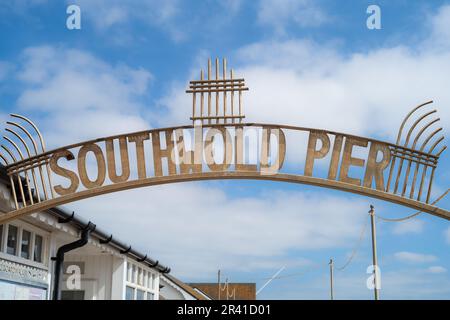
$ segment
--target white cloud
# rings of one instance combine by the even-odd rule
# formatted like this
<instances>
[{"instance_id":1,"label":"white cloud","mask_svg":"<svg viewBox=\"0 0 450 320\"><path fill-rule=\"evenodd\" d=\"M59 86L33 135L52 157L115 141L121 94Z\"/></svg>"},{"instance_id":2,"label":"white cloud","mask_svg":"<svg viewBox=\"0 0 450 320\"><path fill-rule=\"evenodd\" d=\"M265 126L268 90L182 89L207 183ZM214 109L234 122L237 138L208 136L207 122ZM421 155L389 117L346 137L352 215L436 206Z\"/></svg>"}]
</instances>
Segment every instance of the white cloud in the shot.
<instances>
[{"instance_id":1,"label":"white cloud","mask_svg":"<svg viewBox=\"0 0 450 320\"><path fill-rule=\"evenodd\" d=\"M99 0L78 0L67 2L71 4L78 4L81 9L82 15L89 19L98 30L103 31L109 30L112 27L126 27L129 23L138 21L140 23L158 28L167 32L175 40L180 40L185 37L183 31L177 27L176 19L179 13L179 7L181 4L179 0L167 0L163 1L151 0L132 0L128 1L112 0L107 1Z\"/></svg>"},{"instance_id":2,"label":"white cloud","mask_svg":"<svg viewBox=\"0 0 450 320\"><path fill-rule=\"evenodd\" d=\"M427 272L434 274L439 274L447 272L447 269L441 266L430 266L427 270Z\"/></svg>"},{"instance_id":3,"label":"white cloud","mask_svg":"<svg viewBox=\"0 0 450 320\"><path fill-rule=\"evenodd\" d=\"M394 254L394 257L398 260L402 262L413 263L426 263L433 262L437 260L437 257L433 255L422 254L418 253L403 251L402 252L398 252Z\"/></svg>"},{"instance_id":4,"label":"white cloud","mask_svg":"<svg viewBox=\"0 0 450 320\"><path fill-rule=\"evenodd\" d=\"M322 9L315 2L308 0L262 0L259 2L258 15L258 19L259 23L272 27L277 34L282 35L286 33L286 28L291 24L302 27L316 27L321 25L329 19Z\"/></svg>"},{"instance_id":5,"label":"white cloud","mask_svg":"<svg viewBox=\"0 0 450 320\"><path fill-rule=\"evenodd\" d=\"M219 1L219 4L223 6L223 8L227 9L227 11L229 11L232 13L237 13L240 9L242 5L243 0L222 0L224 1Z\"/></svg>"},{"instance_id":6,"label":"white cloud","mask_svg":"<svg viewBox=\"0 0 450 320\"><path fill-rule=\"evenodd\" d=\"M450 69L450 53L428 53L418 54L406 48L398 47L375 50L368 54L354 54L349 57L335 56L327 49L314 51L302 42L293 45L291 41L287 43L253 45L255 51L254 56L259 52L274 52L272 56L263 55L262 61L250 61L237 71L245 76L251 91L245 97L246 114L248 119L332 129L358 134L394 137L401 121L408 112L417 104L434 99L444 125L450 126L450 109L445 106L450 104L450 95L445 85L450 81L450 74L444 70ZM293 59L294 54L291 50L285 55L276 54L284 52L287 45L297 51L298 59ZM320 63L323 57L329 57L327 65ZM278 61L276 66L270 61ZM246 47L243 52L249 52Z\"/></svg>"},{"instance_id":7,"label":"white cloud","mask_svg":"<svg viewBox=\"0 0 450 320\"><path fill-rule=\"evenodd\" d=\"M142 99L147 94L148 86L152 74L143 69L135 69L122 65L111 65L84 51L60 48L49 46L27 48L24 52L22 57L23 63L17 74L18 78L24 86L17 103L22 112L28 113L33 112L46 115L38 125L45 128L44 136L51 146L57 146L84 139L93 138L104 135L110 135L122 132L130 132L148 128L148 124L140 115L143 108Z\"/></svg>"},{"instance_id":8,"label":"white cloud","mask_svg":"<svg viewBox=\"0 0 450 320\"><path fill-rule=\"evenodd\" d=\"M435 46L439 49L450 49L450 5L443 5L434 16L432 16L430 20L431 30L431 41L432 41L431 45Z\"/></svg>"},{"instance_id":9,"label":"white cloud","mask_svg":"<svg viewBox=\"0 0 450 320\"><path fill-rule=\"evenodd\" d=\"M450 282L448 278L445 274L431 274L420 269L407 269L392 271L384 271L381 269L381 299L438 299L443 297L447 297L450 293ZM322 273L313 278L297 277L282 279L274 281L270 284L270 290L266 290L257 298L264 299L329 299L329 276L324 268ZM335 272L334 285L335 289L334 294L334 299L364 299L369 300L373 299L373 291L366 288L366 282L369 275L365 273L365 266L361 266L360 271L355 273L342 272Z\"/></svg>"},{"instance_id":10,"label":"white cloud","mask_svg":"<svg viewBox=\"0 0 450 320\"><path fill-rule=\"evenodd\" d=\"M444 233L444 237L445 237L447 243L450 244L450 227L448 227Z\"/></svg>"},{"instance_id":11,"label":"white cloud","mask_svg":"<svg viewBox=\"0 0 450 320\"><path fill-rule=\"evenodd\" d=\"M450 82L450 51L434 50L433 45L421 46L432 40L431 36L416 47L408 47L400 45L375 49L367 52L357 52L349 54L339 53L340 45L335 43L318 43L310 40L300 39L265 41L250 44L236 50L234 58L230 60L230 67L234 67L237 76L245 77L249 92L244 93L243 104L247 122L257 122L282 123L307 127L324 128L354 134L374 137L395 142L395 138L401 122L408 112L417 105L431 99L436 102L427 109L437 108L443 128L450 128L450 93L446 85ZM175 84L173 91L161 101L170 111L164 121L177 123L188 118L190 110L179 105L190 105L189 97L184 92L186 82Z\"/></svg>"},{"instance_id":12,"label":"white cloud","mask_svg":"<svg viewBox=\"0 0 450 320\"><path fill-rule=\"evenodd\" d=\"M440 276L438 277L431 276L423 272L423 270L399 270L401 271L382 272L382 282L381 297L384 299L436 299L436 297L446 297L450 293L449 288L449 278Z\"/></svg>"},{"instance_id":13,"label":"white cloud","mask_svg":"<svg viewBox=\"0 0 450 320\"><path fill-rule=\"evenodd\" d=\"M251 197L231 198L224 191L214 187L188 184L181 184L142 189L123 193L120 197L116 195L101 197L72 204L80 214L95 220L100 225L110 230L118 236L149 250L151 255L172 266L176 274L192 277L201 277L212 276L218 267L236 271L263 268L279 268L282 261L292 268L292 262L288 255L292 250L314 250L341 247L352 247L359 235L367 205L364 201L312 193L306 195L296 192L266 191Z\"/></svg>"},{"instance_id":14,"label":"white cloud","mask_svg":"<svg viewBox=\"0 0 450 320\"><path fill-rule=\"evenodd\" d=\"M417 234L422 232L424 228L425 223L423 221L419 220L407 220L407 221L396 223L393 228L393 233L399 235L414 233Z\"/></svg>"}]
</instances>

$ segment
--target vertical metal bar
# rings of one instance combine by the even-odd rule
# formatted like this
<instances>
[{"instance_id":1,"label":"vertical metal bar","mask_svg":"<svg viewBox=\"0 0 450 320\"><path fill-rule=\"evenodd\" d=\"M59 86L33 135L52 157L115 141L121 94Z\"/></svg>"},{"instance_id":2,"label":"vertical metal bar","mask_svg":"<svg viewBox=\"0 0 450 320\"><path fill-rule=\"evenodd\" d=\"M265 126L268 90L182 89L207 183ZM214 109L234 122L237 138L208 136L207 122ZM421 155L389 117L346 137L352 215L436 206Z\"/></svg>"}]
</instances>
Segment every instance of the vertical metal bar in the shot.
<instances>
[{"instance_id":1,"label":"vertical metal bar","mask_svg":"<svg viewBox=\"0 0 450 320\"><path fill-rule=\"evenodd\" d=\"M433 167L432 170L431 176L429 181L429 185L426 199L426 203L429 203L429 199L431 194L432 183L434 179L435 167ZM437 139L433 145L430 148L428 152L430 154L432 154L436 146L444 139L443 135L441 138ZM439 157L439 156L446 148L445 146L438 154L437 156ZM436 162L437 164L437 159Z\"/></svg>"},{"instance_id":2,"label":"vertical metal bar","mask_svg":"<svg viewBox=\"0 0 450 320\"><path fill-rule=\"evenodd\" d=\"M242 120L242 101L241 103L242 99L242 92L243 91L239 90L239 117L240 115L239 121L241 124Z\"/></svg>"},{"instance_id":3,"label":"vertical metal bar","mask_svg":"<svg viewBox=\"0 0 450 320\"><path fill-rule=\"evenodd\" d=\"M32 156L29 148L28 147L28 146L22 137L17 133L15 131L8 128L4 129L8 132L12 133L13 135L17 137L24 147L29 159ZM41 201L40 196L40 192L36 177L35 168L31 168L30 170L32 175L33 182L35 189L37 197L38 202L40 202ZM9 139L7 140L11 142Z\"/></svg>"},{"instance_id":4,"label":"vertical metal bar","mask_svg":"<svg viewBox=\"0 0 450 320\"><path fill-rule=\"evenodd\" d=\"M334 295L333 278L334 266L333 259L330 259L329 265L330 267L330 299L333 300L334 300Z\"/></svg>"},{"instance_id":5,"label":"vertical metal bar","mask_svg":"<svg viewBox=\"0 0 450 320\"><path fill-rule=\"evenodd\" d=\"M412 199L414 197L415 187L416 182L419 168L420 167L420 163L417 162L414 170L413 181L411 186L410 193L409 197Z\"/></svg>"},{"instance_id":6,"label":"vertical metal bar","mask_svg":"<svg viewBox=\"0 0 450 320\"><path fill-rule=\"evenodd\" d=\"M224 123L227 123L227 119L225 118L226 114L226 99L227 95L225 90L224 89L223 96L223 103L224 119ZM223 62L223 80L226 80L226 60L224 57ZM225 81L224 84L225 85ZM225 88L225 86L223 87Z\"/></svg>"},{"instance_id":7,"label":"vertical metal bar","mask_svg":"<svg viewBox=\"0 0 450 320\"><path fill-rule=\"evenodd\" d=\"M21 177L19 173L17 175L18 183L20 191L22 198L22 202L25 208L26 206L27 208L26 200L24 192L24 189L21 181Z\"/></svg>"},{"instance_id":8,"label":"vertical metal bar","mask_svg":"<svg viewBox=\"0 0 450 320\"><path fill-rule=\"evenodd\" d=\"M229 300L229 289L228 278L226 278L225 285L226 291L225 289L226 293L225 291L226 295L226 300Z\"/></svg>"},{"instance_id":9,"label":"vertical metal bar","mask_svg":"<svg viewBox=\"0 0 450 320\"><path fill-rule=\"evenodd\" d=\"M193 91L193 99L192 103L193 103L192 107L192 111L193 123L193 125L195 121L196 105L196 98L195 85Z\"/></svg>"},{"instance_id":10,"label":"vertical metal bar","mask_svg":"<svg viewBox=\"0 0 450 320\"><path fill-rule=\"evenodd\" d=\"M25 174L25 178L27 186L28 192L30 198L30 202L32 206L34 203L33 196L31 191L30 182L27 171L25 169L24 174Z\"/></svg>"},{"instance_id":11,"label":"vertical metal bar","mask_svg":"<svg viewBox=\"0 0 450 320\"><path fill-rule=\"evenodd\" d=\"M37 197L37 201L39 202L41 201L40 198L40 191L38 186L36 177L34 168L32 169L31 170L32 176L34 187L35 185L35 189Z\"/></svg>"},{"instance_id":12,"label":"vertical metal bar","mask_svg":"<svg viewBox=\"0 0 450 320\"><path fill-rule=\"evenodd\" d=\"M426 166L424 166L422 173L421 181L418 194L417 200L420 201L422 194L423 186L426 174L428 167Z\"/></svg>"},{"instance_id":13,"label":"vertical metal bar","mask_svg":"<svg viewBox=\"0 0 450 320\"><path fill-rule=\"evenodd\" d=\"M216 89L220 88L218 87L219 73L219 60L220 59L216 58L215 63L215 70L216 86L217 84ZM219 115L219 92L217 92L215 93L216 103L216 117L220 116ZM219 119L217 117L216 119L216 123L219 123Z\"/></svg>"},{"instance_id":14,"label":"vertical metal bar","mask_svg":"<svg viewBox=\"0 0 450 320\"><path fill-rule=\"evenodd\" d=\"M221 296L221 272L219 268L218 273L218 300L220 300Z\"/></svg>"},{"instance_id":15,"label":"vertical metal bar","mask_svg":"<svg viewBox=\"0 0 450 320\"><path fill-rule=\"evenodd\" d=\"M38 148L36 143L34 139L28 130L21 125L11 121L7 121L7 124L12 125L18 128L24 132L28 137L32 143L35 155L38 155ZM38 165L38 168L41 182L44 194L44 200L48 199L48 195L47 192L43 173L42 169L42 165ZM22 141L25 145L26 145L24 141Z\"/></svg>"},{"instance_id":16,"label":"vertical metal bar","mask_svg":"<svg viewBox=\"0 0 450 320\"><path fill-rule=\"evenodd\" d=\"M200 117L203 117L204 109L204 94L205 93L201 92L200 99L201 100L200 103ZM203 81L204 79L204 74L202 69L200 75L200 80ZM202 118L202 122L203 124L203 120Z\"/></svg>"},{"instance_id":17,"label":"vertical metal bar","mask_svg":"<svg viewBox=\"0 0 450 320\"><path fill-rule=\"evenodd\" d=\"M413 143L412 148L412 149L416 150L416 147L417 143L424 132L435 123L436 123L441 120L439 119L441 118L436 118L428 123L428 124L422 127L422 128L416 136ZM418 171L420 164L418 160L416 163L414 171L413 179L410 190L410 195L408 196L412 199L414 196L415 185ZM411 166L412 166L412 162L410 162L408 166L408 173ZM404 188L405 190L405 185Z\"/></svg>"},{"instance_id":18,"label":"vertical metal bar","mask_svg":"<svg viewBox=\"0 0 450 320\"><path fill-rule=\"evenodd\" d=\"M231 115L234 116L234 89L233 82L231 82L231 111ZM230 80L233 80L233 69L231 69L230 72ZM233 117L232 119L232 123L235 123L235 119Z\"/></svg>"},{"instance_id":19,"label":"vertical metal bar","mask_svg":"<svg viewBox=\"0 0 450 320\"><path fill-rule=\"evenodd\" d=\"M410 171L412 163L412 157L411 155L411 159L407 159L408 163L406 171L405 179L404 180L402 192L402 196L404 196L406 192L407 185L409 178Z\"/></svg>"},{"instance_id":20,"label":"vertical metal bar","mask_svg":"<svg viewBox=\"0 0 450 320\"><path fill-rule=\"evenodd\" d=\"M10 180L11 188L13 196L15 207L16 210L19 209L16 192L15 189L15 185L12 176L13 176L12 174L8 174ZM7 167L9 164L9 162L0 152L0 159L2 159Z\"/></svg>"},{"instance_id":21,"label":"vertical metal bar","mask_svg":"<svg viewBox=\"0 0 450 320\"><path fill-rule=\"evenodd\" d=\"M30 181L29 179L27 170L25 168L24 173L28 191L30 198L31 205L35 204L34 203L30 185ZM19 155L21 160L25 160L24 159L23 155L16 143L6 136L3 136L3 138L9 142L15 149ZM25 199L24 197L24 202L26 202ZM12 155L12 153L9 154Z\"/></svg>"},{"instance_id":22,"label":"vertical metal bar","mask_svg":"<svg viewBox=\"0 0 450 320\"><path fill-rule=\"evenodd\" d=\"M397 193L399 183L402 170L404 159L400 159L399 169L398 170L397 175L394 186L394 190L393 192L394 194Z\"/></svg>"},{"instance_id":23,"label":"vertical metal bar","mask_svg":"<svg viewBox=\"0 0 450 320\"><path fill-rule=\"evenodd\" d=\"M413 124L409 130L403 147L407 147L412 133L418 124L424 119L430 115L436 112L437 112L437 110L433 110L431 111L426 113L417 119ZM394 193L396 193L398 188L400 176L401 176L402 167L404 162L404 161L403 157L400 161L399 170L397 176L397 178L395 184ZM407 182L408 178L409 171L407 170L405 178L405 182ZM404 187L404 190L406 190L406 187ZM402 192L402 196L403 194L405 192Z\"/></svg>"},{"instance_id":24,"label":"vertical metal bar","mask_svg":"<svg viewBox=\"0 0 450 320\"><path fill-rule=\"evenodd\" d=\"M34 123L29 119L23 116L15 114L11 114L12 117L20 118L30 124L36 132L39 138L41 145L42 152L45 152L45 142L40 131ZM50 171L47 161L45 165L46 167L50 189L52 197L52 198L56 198L55 197L52 180Z\"/></svg>"},{"instance_id":25,"label":"vertical metal bar","mask_svg":"<svg viewBox=\"0 0 450 320\"><path fill-rule=\"evenodd\" d=\"M212 116L211 115L211 89L209 89L208 96L208 117ZM211 80L211 59L208 59L208 85L210 84L209 80ZM208 118L208 123L211 124L211 120L212 119Z\"/></svg>"},{"instance_id":26,"label":"vertical metal bar","mask_svg":"<svg viewBox=\"0 0 450 320\"><path fill-rule=\"evenodd\" d=\"M21 181L21 177L19 172L16 173L17 176L19 188L22 198L24 207L26 207L27 206L24 193L23 187ZM13 153L6 146L2 145L1 147L6 151L13 161L13 162L17 162L17 160Z\"/></svg>"},{"instance_id":27,"label":"vertical metal bar","mask_svg":"<svg viewBox=\"0 0 450 320\"><path fill-rule=\"evenodd\" d=\"M12 176L9 176L11 185L11 187L13 195L15 207L17 209L19 209L19 207L17 199L16 191L15 190L15 186Z\"/></svg>"},{"instance_id":28,"label":"vertical metal bar","mask_svg":"<svg viewBox=\"0 0 450 320\"><path fill-rule=\"evenodd\" d=\"M374 292L374 296L375 300L379 300L378 283L377 273L378 269L377 256L376 232L375 215L374 206L370 205L370 209L369 213L371 218L372 242L372 255L374 271L374 285L375 283Z\"/></svg>"},{"instance_id":29,"label":"vertical metal bar","mask_svg":"<svg viewBox=\"0 0 450 320\"><path fill-rule=\"evenodd\" d=\"M432 184L434 178L435 170L437 168L433 167L432 170L431 176L430 178L428 190L426 199L426 203L429 203L430 198L431 194Z\"/></svg>"},{"instance_id":30,"label":"vertical metal bar","mask_svg":"<svg viewBox=\"0 0 450 320\"><path fill-rule=\"evenodd\" d=\"M45 184L44 177L42 169L42 167L40 164L38 167L39 173L41 180L42 185L44 193L44 200L47 200L48 198L48 196Z\"/></svg>"}]
</instances>

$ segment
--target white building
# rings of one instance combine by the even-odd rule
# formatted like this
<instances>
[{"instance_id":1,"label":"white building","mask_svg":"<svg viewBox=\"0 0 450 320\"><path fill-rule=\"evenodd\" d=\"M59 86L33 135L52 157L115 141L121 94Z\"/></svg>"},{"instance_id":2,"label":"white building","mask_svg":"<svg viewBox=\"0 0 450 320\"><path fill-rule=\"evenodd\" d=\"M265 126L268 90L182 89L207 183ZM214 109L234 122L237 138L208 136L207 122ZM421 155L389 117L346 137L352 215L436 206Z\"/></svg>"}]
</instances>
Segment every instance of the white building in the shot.
<instances>
[{"instance_id":1,"label":"white building","mask_svg":"<svg viewBox=\"0 0 450 320\"><path fill-rule=\"evenodd\" d=\"M55 281L58 277L57 264L61 265L59 288L59 298L64 299L107 300L111 299L120 300L126 299L139 300L180 299L188 300L203 299L203 295L169 274L170 269L144 254L123 243L110 234L103 231L92 223L82 220L74 214L61 208L54 208L43 212L36 213L0 226L0 299L27 299L42 300L54 298ZM0 214L10 211L12 207L12 197L8 178L4 167L0 165ZM63 254L61 247L68 249L76 248ZM56 256L63 257L64 261L54 261ZM86 242L82 240L84 234Z\"/></svg>"}]
</instances>

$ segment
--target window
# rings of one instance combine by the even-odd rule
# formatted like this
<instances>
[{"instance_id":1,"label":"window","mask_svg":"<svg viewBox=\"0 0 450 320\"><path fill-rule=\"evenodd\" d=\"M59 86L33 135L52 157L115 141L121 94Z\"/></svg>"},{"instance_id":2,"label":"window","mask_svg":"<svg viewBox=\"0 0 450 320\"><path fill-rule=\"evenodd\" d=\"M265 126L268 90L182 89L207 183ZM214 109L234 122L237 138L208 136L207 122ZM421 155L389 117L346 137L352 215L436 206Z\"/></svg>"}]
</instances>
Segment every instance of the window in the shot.
<instances>
[{"instance_id":1,"label":"window","mask_svg":"<svg viewBox=\"0 0 450 320\"><path fill-rule=\"evenodd\" d=\"M42 263L43 251L43 237L39 235L35 235L34 250L34 261Z\"/></svg>"},{"instance_id":2,"label":"window","mask_svg":"<svg viewBox=\"0 0 450 320\"><path fill-rule=\"evenodd\" d=\"M131 264L127 263L127 280L128 282L132 282L132 268Z\"/></svg>"},{"instance_id":3,"label":"window","mask_svg":"<svg viewBox=\"0 0 450 320\"><path fill-rule=\"evenodd\" d=\"M148 286L148 276L150 274L146 271L144 271L144 282L143 286L147 288Z\"/></svg>"},{"instance_id":4,"label":"window","mask_svg":"<svg viewBox=\"0 0 450 320\"><path fill-rule=\"evenodd\" d=\"M155 274L152 274L152 283L150 289L155 289L155 282L156 284L155 278Z\"/></svg>"},{"instance_id":5,"label":"window","mask_svg":"<svg viewBox=\"0 0 450 320\"><path fill-rule=\"evenodd\" d=\"M151 289L153 288L153 274L151 273L149 273L148 278L149 278L148 281L148 288Z\"/></svg>"},{"instance_id":6,"label":"window","mask_svg":"<svg viewBox=\"0 0 450 320\"><path fill-rule=\"evenodd\" d=\"M137 295L136 300L144 300L144 297L145 291L137 289Z\"/></svg>"},{"instance_id":7,"label":"window","mask_svg":"<svg viewBox=\"0 0 450 320\"><path fill-rule=\"evenodd\" d=\"M16 255L17 249L17 239L18 229L16 226L10 225L9 226L9 227L7 239L7 253L11 255Z\"/></svg>"},{"instance_id":8,"label":"window","mask_svg":"<svg viewBox=\"0 0 450 320\"><path fill-rule=\"evenodd\" d=\"M143 286L143 270L140 268L138 268L138 285Z\"/></svg>"},{"instance_id":9,"label":"window","mask_svg":"<svg viewBox=\"0 0 450 320\"><path fill-rule=\"evenodd\" d=\"M24 229L23 227L9 224L0 225L0 251L6 252L8 254L18 256L21 258L30 260L31 259L39 263L44 263L44 259L45 247L44 249L45 241L44 236L37 234L30 226L30 229Z\"/></svg>"},{"instance_id":10,"label":"window","mask_svg":"<svg viewBox=\"0 0 450 320\"><path fill-rule=\"evenodd\" d=\"M132 265L132 275L131 282L135 283L137 279L137 275L136 266L134 265Z\"/></svg>"},{"instance_id":11,"label":"window","mask_svg":"<svg viewBox=\"0 0 450 320\"><path fill-rule=\"evenodd\" d=\"M135 289L129 286L127 286L126 289L126 295L125 299L128 300L134 300L134 295Z\"/></svg>"},{"instance_id":12,"label":"window","mask_svg":"<svg viewBox=\"0 0 450 320\"><path fill-rule=\"evenodd\" d=\"M24 230L22 231L21 244L21 252L20 254L22 258L28 259L30 258L31 240L31 232Z\"/></svg>"},{"instance_id":13,"label":"window","mask_svg":"<svg viewBox=\"0 0 450 320\"><path fill-rule=\"evenodd\" d=\"M133 261L127 261L126 269L127 273L125 291L125 298L128 300L154 300L157 295L158 290L155 286L157 279L157 274L155 274L148 268L145 265L132 262Z\"/></svg>"}]
</instances>

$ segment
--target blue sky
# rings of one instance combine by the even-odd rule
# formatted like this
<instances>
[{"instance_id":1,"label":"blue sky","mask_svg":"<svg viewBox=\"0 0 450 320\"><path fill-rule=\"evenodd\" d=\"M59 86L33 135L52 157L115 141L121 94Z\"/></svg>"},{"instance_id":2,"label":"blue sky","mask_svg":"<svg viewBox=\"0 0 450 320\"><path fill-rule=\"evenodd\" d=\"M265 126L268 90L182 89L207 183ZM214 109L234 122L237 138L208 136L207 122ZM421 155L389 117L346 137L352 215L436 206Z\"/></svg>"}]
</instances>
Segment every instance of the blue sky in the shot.
<instances>
[{"instance_id":1,"label":"blue sky","mask_svg":"<svg viewBox=\"0 0 450 320\"><path fill-rule=\"evenodd\" d=\"M48 1L44 0L16 1L5 0L0 3L0 120L12 111L28 115L38 123L51 148L118 132L130 132L146 128L189 123L190 99L184 92L188 81L197 75L208 57L227 57L237 74L245 77L250 90L244 97L245 112L249 121L273 122L330 129L393 141L402 118L413 106L433 98L445 132L450 126L450 3L446 1L323 1L298 0L156 1L150 0L134 1ZM328 259L333 258L338 267L345 263L357 243L371 203L382 216L401 217L414 212L396 205L330 190L271 182L238 181L216 181L165 186L124 192L74 203L69 207L172 267L173 274L185 281L215 281L218 267L231 281L264 284L265 279L284 266L279 278L270 283L257 297L271 299L328 299ZM450 299L450 227L449 222L423 213L412 221L400 223L378 222L379 257L382 274L382 298ZM336 298L370 299L373 293L366 288L366 269L371 261L369 229L367 229L355 258L344 271L336 271ZM450 157L444 152L437 174L433 197L437 197L448 188ZM67 30L65 10L70 3L81 7L82 30ZM372 3L381 7L382 30L368 30L366 9ZM448 197L440 202L441 207L450 208ZM148 200L142 208L139 204L143 198Z\"/></svg>"}]
</instances>

